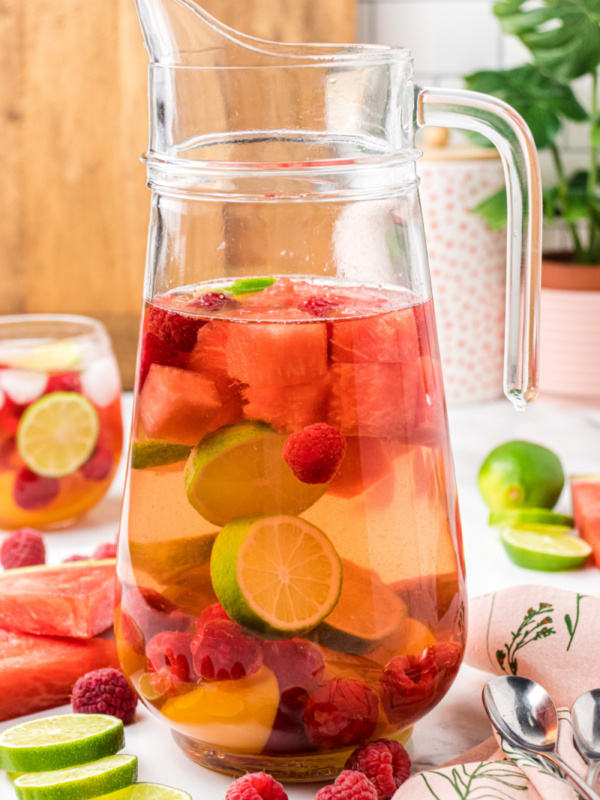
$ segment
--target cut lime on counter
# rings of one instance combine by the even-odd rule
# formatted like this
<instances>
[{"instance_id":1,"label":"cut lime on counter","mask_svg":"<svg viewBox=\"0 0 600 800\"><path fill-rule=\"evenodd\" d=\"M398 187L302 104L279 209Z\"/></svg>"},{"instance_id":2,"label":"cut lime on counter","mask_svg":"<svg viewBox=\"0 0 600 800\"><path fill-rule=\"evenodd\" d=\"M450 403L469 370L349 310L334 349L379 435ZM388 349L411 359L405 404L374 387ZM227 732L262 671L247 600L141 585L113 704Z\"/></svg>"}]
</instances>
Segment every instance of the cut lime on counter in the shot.
<instances>
[{"instance_id":1,"label":"cut lime on counter","mask_svg":"<svg viewBox=\"0 0 600 800\"><path fill-rule=\"evenodd\" d=\"M501 540L509 556L514 563L525 568L542 571L559 571L576 569L584 565L592 551L590 545L580 538L563 534L545 534L534 531L506 528L501 531Z\"/></svg>"},{"instance_id":2,"label":"cut lime on counter","mask_svg":"<svg viewBox=\"0 0 600 800\"><path fill-rule=\"evenodd\" d=\"M296 636L313 628L332 612L340 595L342 579L342 566L338 555L329 539L321 530L302 519L292 516L281 515L268 517L254 517L237 519L225 526L216 538L211 557L211 576L217 597L231 618L251 630L284 638Z\"/></svg>"},{"instance_id":3,"label":"cut lime on counter","mask_svg":"<svg viewBox=\"0 0 600 800\"><path fill-rule=\"evenodd\" d=\"M66 714L37 719L9 728L0 734L0 769L10 772L38 772L76 766L115 754L124 746L123 724L121 720L108 715Z\"/></svg>"},{"instance_id":4,"label":"cut lime on counter","mask_svg":"<svg viewBox=\"0 0 600 800\"><path fill-rule=\"evenodd\" d=\"M497 512L515 508L553 508L557 501L564 485L564 472L560 461L554 452L540 445L525 441L509 441L493 449L484 460L478 475L478 487L485 502L491 511Z\"/></svg>"},{"instance_id":5,"label":"cut lime on counter","mask_svg":"<svg viewBox=\"0 0 600 800\"><path fill-rule=\"evenodd\" d=\"M523 508L521 509L510 509L502 511L491 512L489 518L489 525L491 526L519 528L544 533L554 533L567 532L575 526L573 517L555 512L544 508Z\"/></svg>"},{"instance_id":6,"label":"cut lime on counter","mask_svg":"<svg viewBox=\"0 0 600 800\"><path fill-rule=\"evenodd\" d=\"M134 783L137 777L137 757L129 755L113 755L94 762L69 768L43 772L29 773L16 778L13 784L19 800L89 800L124 788Z\"/></svg>"},{"instance_id":7,"label":"cut lime on counter","mask_svg":"<svg viewBox=\"0 0 600 800\"><path fill-rule=\"evenodd\" d=\"M137 783L121 790L98 798L98 800L192 800L191 796L186 792L163 785L152 783Z\"/></svg>"},{"instance_id":8,"label":"cut lime on counter","mask_svg":"<svg viewBox=\"0 0 600 800\"><path fill-rule=\"evenodd\" d=\"M17 432L17 451L31 471L44 477L59 478L73 473L89 459L93 452L97 442L99 431L99 418L96 409L86 398L76 392L56 392L44 396L29 406L21 418Z\"/></svg>"},{"instance_id":9,"label":"cut lime on counter","mask_svg":"<svg viewBox=\"0 0 600 800\"><path fill-rule=\"evenodd\" d=\"M132 449L131 466L135 469L140 469L155 468L185 461L188 457L192 448L186 445L175 444L158 440L151 440L149 441L133 443Z\"/></svg>"},{"instance_id":10,"label":"cut lime on counter","mask_svg":"<svg viewBox=\"0 0 600 800\"><path fill-rule=\"evenodd\" d=\"M225 426L202 440L191 452L185 470L185 483L188 500L201 516L213 524L222 526L234 519L255 514L300 514L318 500L327 490L327 484L317 485L304 483L297 478L283 460L282 451L286 436L278 433L265 423L248 421Z\"/></svg>"}]
</instances>

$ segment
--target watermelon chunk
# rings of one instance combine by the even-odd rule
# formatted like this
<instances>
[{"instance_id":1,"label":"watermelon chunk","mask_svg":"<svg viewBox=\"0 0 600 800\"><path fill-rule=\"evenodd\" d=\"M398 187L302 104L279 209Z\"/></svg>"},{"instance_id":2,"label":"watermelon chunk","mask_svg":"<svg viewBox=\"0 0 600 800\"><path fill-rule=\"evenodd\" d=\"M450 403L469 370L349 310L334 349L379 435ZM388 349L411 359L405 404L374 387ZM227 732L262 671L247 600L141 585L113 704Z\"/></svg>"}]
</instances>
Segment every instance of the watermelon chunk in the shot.
<instances>
[{"instance_id":1,"label":"watermelon chunk","mask_svg":"<svg viewBox=\"0 0 600 800\"><path fill-rule=\"evenodd\" d=\"M115 559L95 562L73 562L54 567L42 566L8 570L0 574L0 628L34 634L50 636L63 636L87 639L110 628L113 624L114 606Z\"/></svg>"},{"instance_id":2,"label":"watermelon chunk","mask_svg":"<svg viewBox=\"0 0 600 800\"><path fill-rule=\"evenodd\" d=\"M328 494L338 497L351 498L361 494L379 482L392 472L393 466L392 462L393 448L387 440L363 436L347 436L346 441L347 447L345 456L336 474L330 483L328 490Z\"/></svg>"},{"instance_id":3,"label":"watermelon chunk","mask_svg":"<svg viewBox=\"0 0 600 800\"><path fill-rule=\"evenodd\" d=\"M199 330L196 345L190 354L188 368L201 374L213 381L218 391L224 411L223 416L223 421L219 421L221 425L232 423L243 419L242 406L242 384L229 376L227 369L227 362L225 349L229 336L230 324L217 321L211 321Z\"/></svg>"},{"instance_id":4,"label":"watermelon chunk","mask_svg":"<svg viewBox=\"0 0 600 800\"><path fill-rule=\"evenodd\" d=\"M373 316L338 321L332 326L331 353L332 360L344 363L387 363L392 364L409 362L417 359L419 355L419 346L417 325L413 309L409 307L394 312Z\"/></svg>"},{"instance_id":5,"label":"watermelon chunk","mask_svg":"<svg viewBox=\"0 0 600 800\"><path fill-rule=\"evenodd\" d=\"M600 568L600 475L571 476L571 485L573 509L573 515L575 519L575 526L581 536L592 548L592 554L596 566Z\"/></svg>"},{"instance_id":6,"label":"watermelon chunk","mask_svg":"<svg viewBox=\"0 0 600 800\"><path fill-rule=\"evenodd\" d=\"M269 324L262 322L236 323L232 325L226 348L227 363L229 375L243 383L253 386L269 387L287 385L309 384L327 373L327 328L325 323L282 322ZM311 316L292 309L287 309L288 316L293 312L303 319Z\"/></svg>"},{"instance_id":7,"label":"watermelon chunk","mask_svg":"<svg viewBox=\"0 0 600 800\"><path fill-rule=\"evenodd\" d=\"M328 383L325 377L311 384L298 384L285 386L249 386L243 391L247 402L243 409L246 418L265 421L278 431L292 433L314 423L327 420Z\"/></svg>"},{"instance_id":8,"label":"watermelon chunk","mask_svg":"<svg viewBox=\"0 0 600 800\"><path fill-rule=\"evenodd\" d=\"M140 415L143 427L149 438L180 444L195 446L211 428L214 419L221 409L221 402L214 382L197 372L153 364L150 368L140 396Z\"/></svg>"},{"instance_id":9,"label":"watermelon chunk","mask_svg":"<svg viewBox=\"0 0 600 800\"><path fill-rule=\"evenodd\" d=\"M422 393L422 379L418 361L404 364L364 364L334 363L331 368L331 390L328 419L329 423L346 435L355 435L377 437L388 437L405 436L415 425L419 397Z\"/></svg>"},{"instance_id":10,"label":"watermelon chunk","mask_svg":"<svg viewBox=\"0 0 600 800\"><path fill-rule=\"evenodd\" d=\"M68 702L74 684L79 677L92 670L107 667L119 668L115 641L100 639L86 640L37 636L0 629L0 721L52 708Z\"/></svg>"}]
</instances>

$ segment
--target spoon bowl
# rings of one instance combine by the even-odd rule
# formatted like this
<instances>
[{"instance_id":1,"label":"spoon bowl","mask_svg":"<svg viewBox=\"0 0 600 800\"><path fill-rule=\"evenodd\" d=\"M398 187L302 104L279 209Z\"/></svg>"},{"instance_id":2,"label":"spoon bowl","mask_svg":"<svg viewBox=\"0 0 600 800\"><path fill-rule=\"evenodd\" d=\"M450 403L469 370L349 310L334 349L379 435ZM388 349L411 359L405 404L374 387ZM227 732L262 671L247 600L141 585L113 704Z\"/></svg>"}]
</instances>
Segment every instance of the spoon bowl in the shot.
<instances>
[{"instance_id":1,"label":"spoon bowl","mask_svg":"<svg viewBox=\"0 0 600 800\"><path fill-rule=\"evenodd\" d=\"M600 689L594 689L580 696L573 705L571 711L571 717L575 742L580 753L588 761L600 761Z\"/></svg>"},{"instance_id":2,"label":"spoon bowl","mask_svg":"<svg viewBox=\"0 0 600 800\"><path fill-rule=\"evenodd\" d=\"M517 676L502 676L489 681L483 690L483 701L486 712L495 727L508 742L521 749L532 751L552 751L556 744L558 729L558 720L555 706L548 693L538 684L532 680Z\"/></svg>"}]
</instances>

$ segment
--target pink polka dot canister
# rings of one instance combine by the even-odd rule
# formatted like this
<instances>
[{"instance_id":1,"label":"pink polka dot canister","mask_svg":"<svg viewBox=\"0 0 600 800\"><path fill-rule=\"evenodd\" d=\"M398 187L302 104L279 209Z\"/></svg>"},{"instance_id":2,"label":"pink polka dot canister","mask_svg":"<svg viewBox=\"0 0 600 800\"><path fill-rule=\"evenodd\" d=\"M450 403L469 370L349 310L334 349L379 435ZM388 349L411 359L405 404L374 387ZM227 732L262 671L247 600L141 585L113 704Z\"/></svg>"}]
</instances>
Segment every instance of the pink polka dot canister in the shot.
<instances>
[{"instance_id":1,"label":"pink polka dot canister","mask_svg":"<svg viewBox=\"0 0 600 800\"><path fill-rule=\"evenodd\" d=\"M424 156L419 162L420 188L446 394L449 404L464 404L493 400L503 395L503 369L506 267L506 231L491 231L481 217L472 211L480 202L504 186L503 169L496 150L471 146L451 145L424 148Z\"/></svg>"}]
</instances>

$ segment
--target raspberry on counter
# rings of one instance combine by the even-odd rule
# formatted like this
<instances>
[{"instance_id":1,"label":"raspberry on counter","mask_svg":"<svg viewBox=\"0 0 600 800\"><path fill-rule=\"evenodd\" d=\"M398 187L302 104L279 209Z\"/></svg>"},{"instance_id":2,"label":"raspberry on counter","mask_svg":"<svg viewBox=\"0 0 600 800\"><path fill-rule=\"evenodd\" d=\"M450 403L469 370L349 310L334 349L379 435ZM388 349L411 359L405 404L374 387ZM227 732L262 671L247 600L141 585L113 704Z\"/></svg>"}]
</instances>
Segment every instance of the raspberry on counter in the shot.
<instances>
[{"instance_id":1,"label":"raspberry on counter","mask_svg":"<svg viewBox=\"0 0 600 800\"><path fill-rule=\"evenodd\" d=\"M380 739L357 748L351 755L346 764L346 769L359 772L366 776L376 789L378 800L389 800L400 786L410 777L411 763L410 757L402 744L394 740Z\"/></svg>"},{"instance_id":2,"label":"raspberry on counter","mask_svg":"<svg viewBox=\"0 0 600 800\"><path fill-rule=\"evenodd\" d=\"M288 800L288 796L284 790L283 786L266 773L259 772L247 774L235 780L226 793L225 800Z\"/></svg>"},{"instance_id":3,"label":"raspberry on counter","mask_svg":"<svg viewBox=\"0 0 600 800\"><path fill-rule=\"evenodd\" d=\"M42 536L37 530L30 528L23 528L7 536L0 547L0 562L4 569L8 569L45 564L46 555L44 542Z\"/></svg>"},{"instance_id":4,"label":"raspberry on counter","mask_svg":"<svg viewBox=\"0 0 600 800\"><path fill-rule=\"evenodd\" d=\"M317 792L315 800L378 800L378 795L376 789L368 779L362 773L348 770L344 770L336 779L333 785L324 787Z\"/></svg>"},{"instance_id":5,"label":"raspberry on counter","mask_svg":"<svg viewBox=\"0 0 600 800\"><path fill-rule=\"evenodd\" d=\"M104 668L92 671L78 679L73 688L71 699L73 711L77 713L98 714L105 714L117 717L127 724L133 721L138 699L123 674L114 668Z\"/></svg>"}]
</instances>

